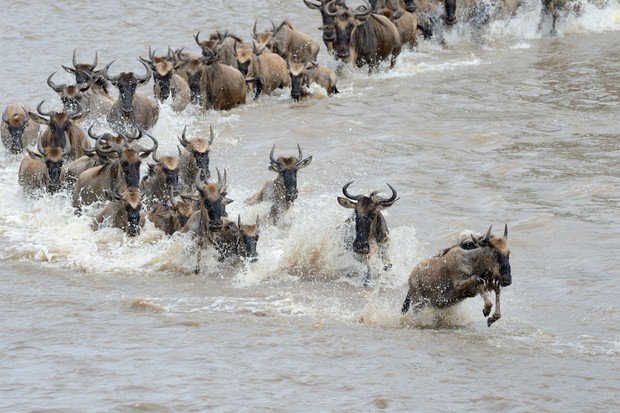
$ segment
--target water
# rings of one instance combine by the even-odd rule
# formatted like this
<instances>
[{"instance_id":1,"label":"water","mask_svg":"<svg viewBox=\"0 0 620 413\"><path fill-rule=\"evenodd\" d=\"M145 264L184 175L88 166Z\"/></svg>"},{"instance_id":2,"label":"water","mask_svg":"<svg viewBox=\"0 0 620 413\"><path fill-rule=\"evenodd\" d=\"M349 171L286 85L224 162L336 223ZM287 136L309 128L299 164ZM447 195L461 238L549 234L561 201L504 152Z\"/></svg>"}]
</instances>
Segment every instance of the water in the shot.
<instances>
[{"instance_id":1,"label":"water","mask_svg":"<svg viewBox=\"0 0 620 413\"><path fill-rule=\"evenodd\" d=\"M559 38L541 37L536 31L538 8L532 4L509 23L497 22L481 35L462 24L445 36L446 46L422 41L417 53L404 52L395 70L369 76L362 70L345 69L339 80L340 95L292 103L287 89L226 113L188 111L178 116L165 106L153 131L165 153L175 153L176 138L187 124L190 137L205 132L212 123L216 131L211 164L228 170L231 216L250 221L265 208L247 208L242 202L274 175L267 170L270 146L276 143L276 153L295 154L297 142L314 161L299 173L300 197L281 228L261 227L258 264L250 268L209 263L200 276L192 275L191 241L181 236L167 238L149 224L137 240L127 240L119 230L90 231L89 223L98 206L75 218L65 194L35 199L25 196L16 182L19 160L1 153L0 268L0 411L193 411L216 410L329 411L409 410L614 411L619 403L619 231L620 7L613 1L603 11L587 6L585 14L559 23ZM169 2L57 5L5 0L1 23L0 105L19 99L34 106L45 97L50 108L61 106L44 80L69 62L75 46L81 61L90 61L96 49L102 63L117 59L111 72L142 69L135 56L146 55L148 45L163 51L168 45L196 50L191 34L228 25L235 32L248 38L255 17L262 27L286 17L319 40L319 14L291 1L186 2L183 8ZM487 329L478 297L448 311L399 316L408 274L417 261L451 244L463 230L483 231L492 223L498 232L505 221L509 224L513 285L503 291L502 320ZM335 202L343 184L354 179L353 191L396 188L401 199L387 211L393 271L378 272L371 288L361 287L361 276L348 275L360 267L342 245L340 225L349 214ZM322 50L319 60L335 67Z\"/></svg>"}]
</instances>

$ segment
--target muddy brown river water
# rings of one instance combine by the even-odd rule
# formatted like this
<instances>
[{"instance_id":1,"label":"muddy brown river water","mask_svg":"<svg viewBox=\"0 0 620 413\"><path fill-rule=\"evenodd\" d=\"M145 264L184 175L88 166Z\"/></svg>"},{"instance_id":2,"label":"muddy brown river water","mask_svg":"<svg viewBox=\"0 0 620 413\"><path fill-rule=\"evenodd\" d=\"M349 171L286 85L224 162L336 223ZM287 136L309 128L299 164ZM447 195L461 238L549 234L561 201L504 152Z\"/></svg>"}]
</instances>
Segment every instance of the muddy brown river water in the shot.
<instances>
[{"instance_id":1,"label":"muddy brown river water","mask_svg":"<svg viewBox=\"0 0 620 413\"><path fill-rule=\"evenodd\" d=\"M561 22L556 39L537 34L538 5L529 4L511 22L496 22L475 37L463 23L445 35L445 45L423 40L416 52L403 52L394 70L373 74L345 68L339 77L340 94L327 99L318 88L314 99L293 103L286 89L225 113L189 111L177 115L165 104L153 133L161 142L162 153L173 153L184 124L192 137L215 126L211 165L228 169L231 216L250 219L266 210L244 206L243 201L274 175L267 170L269 149L295 154L297 142L314 161L298 174L300 197L280 228L262 227L258 263L249 267L220 264L210 255L200 276L192 275L191 241L183 236L166 237L149 223L137 239L127 240L118 229L89 230L96 207L75 218L67 193L35 198L24 195L17 182L19 159L0 152L0 412L339 411L616 411L620 402L620 123L620 6L614 0L603 11L586 5L584 15ZM286 18L319 40L320 16L297 1L136 2L44 3L3 0L0 16L0 105L19 100L34 106L44 97L52 108L61 104L44 82L49 73L71 63L71 51L77 46L79 60L90 61L96 49L102 62L118 59L113 67L143 71L135 57L146 54L148 44L162 51L169 45L197 50L191 34L224 26L247 38L255 17L262 26ZM487 329L479 297L449 310L400 315L407 276L416 262L451 244L465 230L484 231L492 224L498 233L506 221L509 227L513 284L503 291L502 319ZM343 184L352 179L360 192L395 186L401 199L385 214L390 228L392 271L378 271L370 288L362 288L358 265L341 243L339 227L349 214L335 202ZM336 67L323 48L318 61Z\"/></svg>"}]
</instances>

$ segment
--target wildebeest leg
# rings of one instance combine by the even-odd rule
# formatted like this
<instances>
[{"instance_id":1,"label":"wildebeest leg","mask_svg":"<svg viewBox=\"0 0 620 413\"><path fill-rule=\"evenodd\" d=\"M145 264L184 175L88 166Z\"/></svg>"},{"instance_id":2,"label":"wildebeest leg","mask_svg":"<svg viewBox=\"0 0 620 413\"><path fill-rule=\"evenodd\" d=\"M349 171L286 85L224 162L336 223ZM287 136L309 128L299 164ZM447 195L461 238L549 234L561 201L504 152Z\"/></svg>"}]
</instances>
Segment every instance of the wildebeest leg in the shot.
<instances>
[{"instance_id":1,"label":"wildebeest leg","mask_svg":"<svg viewBox=\"0 0 620 413\"><path fill-rule=\"evenodd\" d=\"M196 265L194 270L194 274L198 275L200 272L200 268L201 258L202 254L203 242L201 238L200 237L197 241L196 246L197 247L196 256L197 260L196 261Z\"/></svg>"},{"instance_id":2,"label":"wildebeest leg","mask_svg":"<svg viewBox=\"0 0 620 413\"><path fill-rule=\"evenodd\" d=\"M486 317L490 314L492 307L492 303L486 290L485 289L483 284L480 284L478 288L480 296L481 296L484 301L483 315Z\"/></svg>"},{"instance_id":3,"label":"wildebeest leg","mask_svg":"<svg viewBox=\"0 0 620 413\"><path fill-rule=\"evenodd\" d=\"M401 313L404 314L408 312L411 302L411 294L409 290L401 309Z\"/></svg>"},{"instance_id":4,"label":"wildebeest leg","mask_svg":"<svg viewBox=\"0 0 620 413\"><path fill-rule=\"evenodd\" d=\"M365 275L364 279L363 286L366 287L369 285L371 277L371 271L368 259L366 259L365 264Z\"/></svg>"},{"instance_id":5,"label":"wildebeest leg","mask_svg":"<svg viewBox=\"0 0 620 413\"><path fill-rule=\"evenodd\" d=\"M481 278L475 275L473 275L466 279L462 280L457 280L454 286L455 289L461 291L469 288L473 285L478 284L483 284L484 282Z\"/></svg>"},{"instance_id":6,"label":"wildebeest leg","mask_svg":"<svg viewBox=\"0 0 620 413\"><path fill-rule=\"evenodd\" d=\"M489 318L487 320L487 324L489 328L494 322L495 322L501 318L500 299L500 289L499 285L498 285L494 287L494 289L496 297L495 310L494 314Z\"/></svg>"},{"instance_id":7,"label":"wildebeest leg","mask_svg":"<svg viewBox=\"0 0 620 413\"><path fill-rule=\"evenodd\" d=\"M379 244L379 251L378 249L379 256L384 266L384 271L388 271L392 268L392 264L390 261L387 253L389 244L386 242Z\"/></svg>"}]
</instances>

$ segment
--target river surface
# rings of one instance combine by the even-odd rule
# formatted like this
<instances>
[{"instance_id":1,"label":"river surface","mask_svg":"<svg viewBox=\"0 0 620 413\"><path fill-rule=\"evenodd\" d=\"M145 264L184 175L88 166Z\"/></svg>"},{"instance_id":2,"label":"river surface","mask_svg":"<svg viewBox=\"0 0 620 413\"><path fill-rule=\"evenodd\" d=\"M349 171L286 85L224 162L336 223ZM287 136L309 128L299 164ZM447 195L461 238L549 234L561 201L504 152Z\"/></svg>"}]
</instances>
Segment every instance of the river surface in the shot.
<instances>
[{"instance_id":1,"label":"river surface","mask_svg":"<svg viewBox=\"0 0 620 413\"><path fill-rule=\"evenodd\" d=\"M417 52L404 51L394 70L368 75L365 70L344 68L338 80L341 93L328 99L317 87L315 98L294 104L286 89L228 112L201 112L194 108L177 115L165 104L152 134L161 140L161 153L176 153L177 137L185 124L191 137L204 133L212 123L216 132L210 163L229 172L230 217L251 221L266 208L245 206L243 201L275 175L267 170L270 147L276 144L276 154L295 154L297 142L314 161L298 174L300 197L280 227L262 226L256 265L220 264L209 254L201 275L192 275L191 240L179 235L169 238L149 224L134 241L112 228L93 233L88 226L99 205L76 218L66 193L36 198L26 196L16 182L19 159L0 152L0 412L336 411L617 411L620 395L620 8L614 0L603 11L586 5L584 15L560 22L556 39L537 34L539 6L529 5L510 22L496 22L475 37L464 23L444 36L445 43L421 41ZM147 55L148 44L163 52L169 45L198 51L191 34L225 26L247 39L255 17L264 28L285 17L319 40L320 16L297 1L185 1L34 2L3 0L0 16L0 105L19 100L34 106L45 97L47 109L61 105L44 81L55 70L58 82L71 80L59 65L71 63L72 50L78 47L78 61L90 61L98 49L100 65L116 59L111 71L144 70L135 58ZM502 294L502 319L487 329L479 297L448 310L399 315L409 273L420 260L453 243L463 231L500 231L508 222L513 282ZM335 202L343 184L353 179L352 192L387 191L386 181L396 188L401 199L387 210L392 271L376 271L370 288L363 288L358 264L342 243L340 226L350 214ZM319 62L337 67L322 48Z\"/></svg>"}]
</instances>

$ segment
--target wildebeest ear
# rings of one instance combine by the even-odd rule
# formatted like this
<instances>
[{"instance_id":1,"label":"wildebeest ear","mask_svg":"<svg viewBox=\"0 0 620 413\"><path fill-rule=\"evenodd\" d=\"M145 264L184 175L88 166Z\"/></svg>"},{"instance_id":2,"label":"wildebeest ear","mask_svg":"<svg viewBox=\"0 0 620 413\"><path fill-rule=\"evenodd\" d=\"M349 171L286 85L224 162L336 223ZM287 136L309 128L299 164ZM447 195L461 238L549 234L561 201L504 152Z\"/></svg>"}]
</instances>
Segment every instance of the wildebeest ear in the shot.
<instances>
[{"instance_id":1,"label":"wildebeest ear","mask_svg":"<svg viewBox=\"0 0 620 413\"><path fill-rule=\"evenodd\" d=\"M47 125L49 124L49 121L46 119L40 116L36 113L31 112L27 112L30 118L31 119L38 124Z\"/></svg>"},{"instance_id":2,"label":"wildebeest ear","mask_svg":"<svg viewBox=\"0 0 620 413\"><path fill-rule=\"evenodd\" d=\"M302 160L297 164L299 170L300 169L307 167L311 162L313 157L311 156L308 157Z\"/></svg>"},{"instance_id":3,"label":"wildebeest ear","mask_svg":"<svg viewBox=\"0 0 620 413\"><path fill-rule=\"evenodd\" d=\"M268 170L278 173L280 173L280 169L275 167L273 164L268 167Z\"/></svg>"},{"instance_id":4,"label":"wildebeest ear","mask_svg":"<svg viewBox=\"0 0 620 413\"><path fill-rule=\"evenodd\" d=\"M222 204L227 205L228 205L235 201L233 200L225 197L224 199L223 197Z\"/></svg>"},{"instance_id":5,"label":"wildebeest ear","mask_svg":"<svg viewBox=\"0 0 620 413\"><path fill-rule=\"evenodd\" d=\"M350 209L355 209L356 204L353 202L343 197L337 197L338 202L342 207Z\"/></svg>"},{"instance_id":6,"label":"wildebeest ear","mask_svg":"<svg viewBox=\"0 0 620 413\"><path fill-rule=\"evenodd\" d=\"M72 68L62 65L63 69L69 73L74 74L75 74L76 70L77 69Z\"/></svg>"}]
</instances>

